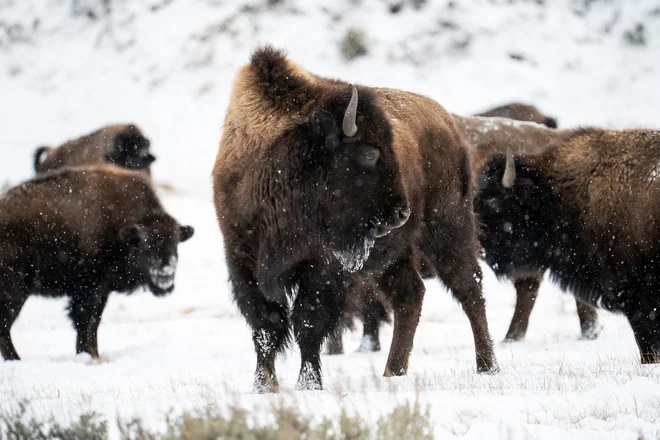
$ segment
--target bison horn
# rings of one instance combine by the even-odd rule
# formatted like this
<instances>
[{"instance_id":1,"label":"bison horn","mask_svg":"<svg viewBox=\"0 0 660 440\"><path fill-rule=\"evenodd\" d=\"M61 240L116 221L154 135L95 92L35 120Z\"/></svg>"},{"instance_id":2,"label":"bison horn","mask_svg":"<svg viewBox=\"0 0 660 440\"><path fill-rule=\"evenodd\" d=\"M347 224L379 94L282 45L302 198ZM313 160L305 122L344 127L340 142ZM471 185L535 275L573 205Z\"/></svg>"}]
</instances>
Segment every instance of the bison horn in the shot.
<instances>
[{"instance_id":1,"label":"bison horn","mask_svg":"<svg viewBox=\"0 0 660 440\"><path fill-rule=\"evenodd\" d=\"M358 95L357 90L354 86L352 92L352 96L345 113L343 121L342 126L343 131L346 136L350 137L354 136L357 131L356 121L358 100Z\"/></svg>"},{"instance_id":2,"label":"bison horn","mask_svg":"<svg viewBox=\"0 0 660 440\"><path fill-rule=\"evenodd\" d=\"M506 158L506 162L504 174L502 178L502 184L504 188L510 188L514 185L516 177L515 164L513 156L511 144L507 148Z\"/></svg>"}]
</instances>

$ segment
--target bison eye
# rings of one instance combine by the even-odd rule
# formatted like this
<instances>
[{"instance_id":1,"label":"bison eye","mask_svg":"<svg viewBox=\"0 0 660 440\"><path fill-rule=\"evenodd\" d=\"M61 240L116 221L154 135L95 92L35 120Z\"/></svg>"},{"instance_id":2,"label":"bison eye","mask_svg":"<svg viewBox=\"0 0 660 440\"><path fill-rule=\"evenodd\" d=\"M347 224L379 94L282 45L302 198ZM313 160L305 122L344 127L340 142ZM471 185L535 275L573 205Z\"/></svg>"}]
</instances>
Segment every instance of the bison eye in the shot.
<instances>
[{"instance_id":1,"label":"bison eye","mask_svg":"<svg viewBox=\"0 0 660 440\"><path fill-rule=\"evenodd\" d=\"M362 147L359 152L358 157L358 162L361 166L370 168L374 168L380 156L380 152L378 149L371 147Z\"/></svg>"}]
</instances>

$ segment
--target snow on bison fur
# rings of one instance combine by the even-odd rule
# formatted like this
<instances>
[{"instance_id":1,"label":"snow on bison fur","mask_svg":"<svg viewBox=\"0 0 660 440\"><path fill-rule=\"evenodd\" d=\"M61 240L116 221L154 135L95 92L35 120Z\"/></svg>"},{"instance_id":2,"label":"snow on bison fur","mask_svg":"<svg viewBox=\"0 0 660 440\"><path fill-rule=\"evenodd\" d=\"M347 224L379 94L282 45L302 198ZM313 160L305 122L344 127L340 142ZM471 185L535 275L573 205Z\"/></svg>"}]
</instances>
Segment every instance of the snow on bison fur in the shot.
<instances>
[{"instance_id":1,"label":"snow on bison fur","mask_svg":"<svg viewBox=\"0 0 660 440\"><path fill-rule=\"evenodd\" d=\"M10 328L28 297L33 294L51 297L69 296L69 315L77 332L76 352L88 352L94 358L98 358L97 331L103 311L111 291L130 293L143 286L159 297L173 291L178 244L190 238L194 232L191 226L181 226L164 211L146 176L110 166L69 168L45 174L10 189L0 196L0 333L0 351L6 360L19 360L11 339Z\"/></svg>"}]
</instances>

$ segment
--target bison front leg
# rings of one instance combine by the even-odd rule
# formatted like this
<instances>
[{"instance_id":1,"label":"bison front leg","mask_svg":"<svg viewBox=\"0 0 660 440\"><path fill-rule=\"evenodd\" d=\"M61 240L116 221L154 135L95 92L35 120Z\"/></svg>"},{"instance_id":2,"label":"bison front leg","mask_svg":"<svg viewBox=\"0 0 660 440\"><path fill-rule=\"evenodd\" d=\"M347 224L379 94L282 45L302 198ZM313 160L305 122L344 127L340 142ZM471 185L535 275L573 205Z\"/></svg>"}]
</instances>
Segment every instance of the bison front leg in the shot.
<instances>
[{"instance_id":1,"label":"bison front leg","mask_svg":"<svg viewBox=\"0 0 660 440\"><path fill-rule=\"evenodd\" d=\"M577 313L579 318L581 333L581 338L585 340L593 340L598 337L603 327L598 318L598 314L596 308L576 298Z\"/></svg>"},{"instance_id":2,"label":"bison front leg","mask_svg":"<svg viewBox=\"0 0 660 440\"><path fill-rule=\"evenodd\" d=\"M524 340L528 326L531 313L537 297L542 274L537 275L522 277L513 280L516 291L516 304L514 313L508 330L505 338L505 342L512 342Z\"/></svg>"},{"instance_id":3,"label":"bison front leg","mask_svg":"<svg viewBox=\"0 0 660 440\"><path fill-rule=\"evenodd\" d=\"M333 333L328 337L327 343L328 355L338 355L343 354L344 350L343 343L343 339L344 329L338 326Z\"/></svg>"},{"instance_id":4,"label":"bison front leg","mask_svg":"<svg viewBox=\"0 0 660 440\"><path fill-rule=\"evenodd\" d=\"M625 312L632 328L636 342L640 351L642 364L660 363L660 307L652 307L648 308L641 308Z\"/></svg>"},{"instance_id":5,"label":"bison front leg","mask_svg":"<svg viewBox=\"0 0 660 440\"><path fill-rule=\"evenodd\" d=\"M100 291L96 291L86 296L78 295L72 297L69 306L69 315L72 320L77 333L76 353L81 353L85 352L91 355L94 360L100 359L98 348L98 328L101 321L101 317L109 296L109 292Z\"/></svg>"},{"instance_id":6,"label":"bison front leg","mask_svg":"<svg viewBox=\"0 0 660 440\"><path fill-rule=\"evenodd\" d=\"M425 288L424 284L411 260L405 259L396 264L385 273L380 282L381 289L391 300L394 317L392 342L385 369L384 376L399 376L407 374L409 358L413 347L414 338L420 317Z\"/></svg>"},{"instance_id":7,"label":"bison front leg","mask_svg":"<svg viewBox=\"0 0 660 440\"><path fill-rule=\"evenodd\" d=\"M299 288L294 302L292 319L295 337L300 349L301 361L301 367L297 384L297 390L322 390L322 379L320 354L323 341L330 336L337 330L345 309L345 293L346 285L339 269L324 270L322 265L315 263L304 263L296 271Z\"/></svg>"},{"instance_id":8,"label":"bison front leg","mask_svg":"<svg viewBox=\"0 0 660 440\"><path fill-rule=\"evenodd\" d=\"M252 329L252 338L257 359L256 369L254 376L254 391L260 393L279 393L279 384L276 374L275 363L277 355L286 347L290 335L288 310L286 306L286 297L282 294L279 302L276 295L272 295L272 300L267 299L249 270L242 266L229 263L230 279L233 295L240 311Z\"/></svg>"},{"instance_id":9,"label":"bison front leg","mask_svg":"<svg viewBox=\"0 0 660 440\"><path fill-rule=\"evenodd\" d=\"M362 341L358 351L361 352L377 352L381 350L379 335L380 325L384 322L388 322L388 313L386 308L381 299L376 296L374 291L372 294L366 297L363 307L363 318L364 324Z\"/></svg>"},{"instance_id":10,"label":"bison front leg","mask_svg":"<svg viewBox=\"0 0 660 440\"><path fill-rule=\"evenodd\" d=\"M15 320L18 316L27 298L28 295L0 301L0 352L5 360L20 360L20 358L16 351L11 339L10 331Z\"/></svg>"}]
</instances>

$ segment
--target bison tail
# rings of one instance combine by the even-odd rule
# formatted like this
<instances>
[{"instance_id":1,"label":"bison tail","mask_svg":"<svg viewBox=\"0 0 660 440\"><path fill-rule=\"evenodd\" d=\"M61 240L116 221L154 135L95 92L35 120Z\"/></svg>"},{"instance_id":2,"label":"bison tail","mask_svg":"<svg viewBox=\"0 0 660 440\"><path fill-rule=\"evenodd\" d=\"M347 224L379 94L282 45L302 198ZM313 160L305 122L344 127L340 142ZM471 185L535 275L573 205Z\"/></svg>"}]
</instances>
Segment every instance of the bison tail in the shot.
<instances>
[{"instance_id":1,"label":"bison tail","mask_svg":"<svg viewBox=\"0 0 660 440\"><path fill-rule=\"evenodd\" d=\"M36 149L34 155L34 168L35 172L39 172L41 164L42 164L45 159L47 155L52 149L51 147L45 146L41 146Z\"/></svg>"},{"instance_id":2,"label":"bison tail","mask_svg":"<svg viewBox=\"0 0 660 440\"><path fill-rule=\"evenodd\" d=\"M545 117L543 124L549 128L553 128L554 129L558 127L557 121L555 118L551 117Z\"/></svg>"}]
</instances>

